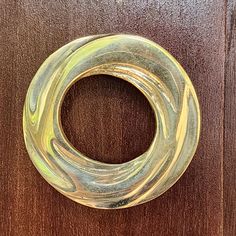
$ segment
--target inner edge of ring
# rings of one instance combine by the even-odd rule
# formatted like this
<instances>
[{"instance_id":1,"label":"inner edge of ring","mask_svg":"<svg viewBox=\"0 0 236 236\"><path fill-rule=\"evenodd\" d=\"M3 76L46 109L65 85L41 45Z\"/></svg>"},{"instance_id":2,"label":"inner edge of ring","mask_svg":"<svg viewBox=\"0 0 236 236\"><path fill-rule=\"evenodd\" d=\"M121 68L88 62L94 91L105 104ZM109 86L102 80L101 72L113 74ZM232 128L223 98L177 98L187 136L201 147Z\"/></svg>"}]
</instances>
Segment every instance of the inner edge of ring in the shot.
<instances>
[{"instance_id":1,"label":"inner edge of ring","mask_svg":"<svg viewBox=\"0 0 236 236\"><path fill-rule=\"evenodd\" d=\"M89 69L85 71L79 75L74 78L71 83L68 84L61 97L59 103L58 117L57 117L59 122L58 126L61 133L61 134L67 143L68 146L76 152L81 154L88 159L95 162L110 166L121 166L125 164L131 163L135 161L148 153L152 148L158 136L158 124L157 115L154 109L154 105L151 102L151 100L138 86L122 76L120 76L116 71L115 75L110 71L105 70L99 68L103 66L104 65L100 65L100 66ZM155 117L155 133L153 138L149 146L145 152L138 156L137 156L131 160L125 162L119 163L108 163L99 161L91 158L81 152L76 148L74 146L68 138L65 133L62 125L61 118L61 113L62 105L66 95L71 87L77 82L82 79L85 79L90 76L94 76L95 75L108 75L113 76L119 79L121 79L129 83L139 90L144 96L147 100L150 106L151 107ZM132 77L135 81L137 79L133 77ZM119 65L123 64L124 63L119 63ZM133 75L132 74L131 72L129 76Z\"/></svg>"}]
</instances>

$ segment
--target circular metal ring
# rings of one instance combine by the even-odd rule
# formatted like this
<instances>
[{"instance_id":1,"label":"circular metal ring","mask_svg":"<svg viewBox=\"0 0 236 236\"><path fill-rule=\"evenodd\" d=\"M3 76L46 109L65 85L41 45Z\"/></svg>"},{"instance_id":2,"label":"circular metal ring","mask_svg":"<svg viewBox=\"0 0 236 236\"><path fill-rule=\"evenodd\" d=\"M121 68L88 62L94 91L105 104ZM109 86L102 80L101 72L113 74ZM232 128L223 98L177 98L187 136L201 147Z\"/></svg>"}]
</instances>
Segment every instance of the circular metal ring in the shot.
<instances>
[{"instance_id":1,"label":"circular metal ring","mask_svg":"<svg viewBox=\"0 0 236 236\"><path fill-rule=\"evenodd\" d=\"M41 66L31 83L26 96L23 119L23 127L26 146L30 157L35 166L48 183L60 192L69 198L84 205L97 208L122 208L129 207L146 202L159 196L172 186L180 177L188 166L196 150L200 131L200 114L198 100L192 84L187 74L177 61L164 49L152 41L139 36L120 34L122 35L99 35L80 38L65 45L50 56ZM154 112L156 121L156 131L155 136L148 150L138 157L128 162L120 164L107 164L89 158L74 148L65 136L60 119L60 112L63 99L66 93L73 83L85 77L99 74L108 74L126 80L139 89L147 98Z\"/></svg>"}]
</instances>

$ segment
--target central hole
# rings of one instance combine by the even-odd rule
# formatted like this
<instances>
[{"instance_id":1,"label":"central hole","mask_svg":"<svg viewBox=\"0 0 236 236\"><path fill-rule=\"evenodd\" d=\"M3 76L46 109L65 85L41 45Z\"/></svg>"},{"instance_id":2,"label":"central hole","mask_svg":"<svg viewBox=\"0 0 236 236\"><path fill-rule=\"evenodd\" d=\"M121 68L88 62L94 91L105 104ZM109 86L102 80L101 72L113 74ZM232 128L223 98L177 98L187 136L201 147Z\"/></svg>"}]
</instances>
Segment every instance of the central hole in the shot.
<instances>
[{"instance_id":1,"label":"central hole","mask_svg":"<svg viewBox=\"0 0 236 236\"><path fill-rule=\"evenodd\" d=\"M129 83L123 80L111 76L103 75L98 75L85 78L75 83L70 89L66 95L62 105L61 118L64 133L75 148L90 158L107 163L122 163L132 160L146 151L150 145L154 137L155 131L155 119L153 111L149 103L143 94L139 90Z\"/></svg>"}]
</instances>

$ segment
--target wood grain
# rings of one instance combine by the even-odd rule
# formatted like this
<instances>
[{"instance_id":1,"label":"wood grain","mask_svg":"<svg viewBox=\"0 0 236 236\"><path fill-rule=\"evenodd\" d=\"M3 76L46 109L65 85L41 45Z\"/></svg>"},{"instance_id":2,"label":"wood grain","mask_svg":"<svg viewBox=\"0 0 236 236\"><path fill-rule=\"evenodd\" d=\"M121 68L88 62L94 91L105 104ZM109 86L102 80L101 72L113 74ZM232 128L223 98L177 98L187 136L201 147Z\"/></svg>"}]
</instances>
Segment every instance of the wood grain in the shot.
<instances>
[{"instance_id":1,"label":"wood grain","mask_svg":"<svg viewBox=\"0 0 236 236\"><path fill-rule=\"evenodd\" d=\"M1 22L0 33L0 123L0 156L0 235L7 235L169 235L208 235L216 236L223 234L223 152L224 84L225 38L225 2L221 0L200 1L184 0L180 1L162 0L130 0L72 1L1 0L0 5L0 18ZM184 67L190 76L197 91L201 106L202 116L202 126L201 139L194 159L184 175L170 190L160 197L146 204L128 209L115 211L91 209L72 202L57 192L44 181L32 164L25 149L22 132L22 112L24 100L28 86L37 69L46 58L55 50L73 39L86 35L111 32L124 32L137 34L150 38L170 51ZM148 147L154 131L154 122L152 112L144 97L130 85L118 79L99 76L99 78L89 78L73 86L65 100L62 114L64 130L73 144L96 159L108 162L122 162L130 159L142 152ZM225 120L231 123L234 116L232 112L235 102L224 100L228 104ZM230 58L227 65L231 72L226 75L228 86L234 79L235 66ZM225 210L233 200L229 187L224 193L229 196L225 202ZM234 229L231 222L225 232L230 236ZM232 181L233 172L229 172L224 181ZM232 146L228 145L228 159L232 160L230 154ZM233 96L233 89L228 88L228 96ZM233 57L233 46L230 46L231 59ZM232 130L229 140L235 137ZM225 165L224 169L227 171L231 169ZM97 133L90 133L94 128ZM228 27L228 34L232 32Z\"/></svg>"},{"instance_id":2,"label":"wood grain","mask_svg":"<svg viewBox=\"0 0 236 236\"><path fill-rule=\"evenodd\" d=\"M146 151L151 143L155 132L155 121L154 114L148 102L144 97L141 92L129 83L114 77L102 75L83 79L76 83L69 91L64 101L62 112L62 123L65 133L74 146L83 153L94 159L109 163L121 163L132 159L140 155Z\"/></svg>"},{"instance_id":3,"label":"wood grain","mask_svg":"<svg viewBox=\"0 0 236 236\"><path fill-rule=\"evenodd\" d=\"M236 95L235 97L236 91L236 1L232 0L229 0L227 6L226 36L226 52L225 75L225 105L224 109L225 113L224 118L225 122L224 133L224 179L224 235L236 235Z\"/></svg>"}]
</instances>

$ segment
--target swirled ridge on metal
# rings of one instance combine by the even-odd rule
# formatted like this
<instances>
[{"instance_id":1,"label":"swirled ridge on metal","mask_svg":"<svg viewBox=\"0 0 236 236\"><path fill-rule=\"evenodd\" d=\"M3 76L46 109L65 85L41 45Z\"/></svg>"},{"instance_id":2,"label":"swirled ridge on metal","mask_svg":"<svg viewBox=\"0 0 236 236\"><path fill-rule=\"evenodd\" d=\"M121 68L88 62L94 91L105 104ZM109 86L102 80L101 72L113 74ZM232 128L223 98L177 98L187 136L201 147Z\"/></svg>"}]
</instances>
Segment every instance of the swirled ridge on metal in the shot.
<instances>
[{"instance_id":1,"label":"swirled ridge on metal","mask_svg":"<svg viewBox=\"0 0 236 236\"><path fill-rule=\"evenodd\" d=\"M196 150L200 131L200 114L198 100L192 84L187 74L178 62L164 49L157 44L140 36L120 34L121 35L97 35L80 38L69 43L58 50L46 59L34 77L29 87L24 105L23 126L25 142L30 157L36 168L49 184L69 198L77 202L90 207L111 209L129 207L149 201L159 196L172 186L180 177L188 166ZM155 136L148 150L144 153L131 161L120 164L108 164L91 159L75 149L65 136L61 126L60 113L62 102L66 93L73 83L85 77L98 74L105 74L114 76L130 82L142 92L148 100L154 112L156 121L156 131Z\"/></svg>"}]
</instances>

